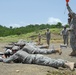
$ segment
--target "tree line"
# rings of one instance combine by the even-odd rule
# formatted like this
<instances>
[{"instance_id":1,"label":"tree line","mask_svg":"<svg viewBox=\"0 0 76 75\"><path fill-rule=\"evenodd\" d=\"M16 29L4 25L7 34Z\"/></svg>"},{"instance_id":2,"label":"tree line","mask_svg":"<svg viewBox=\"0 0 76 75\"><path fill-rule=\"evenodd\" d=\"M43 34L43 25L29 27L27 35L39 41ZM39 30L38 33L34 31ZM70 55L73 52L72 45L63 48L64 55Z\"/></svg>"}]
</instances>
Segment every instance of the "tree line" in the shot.
<instances>
[{"instance_id":1,"label":"tree line","mask_svg":"<svg viewBox=\"0 0 76 75\"><path fill-rule=\"evenodd\" d=\"M62 26L63 28L62 23L58 22L57 24L51 24L53 25L47 24L39 24L41 25L37 24L33 25L33 24L28 25L24 27L23 26L21 27L13 28L11 25L9 28L4 26L0 25L0 37L3 37L13 35L17 35L29 33L31 32L40 30L48 28L62 28ZM66 25L67 27L69 26L67 25Z\"/></svg>"}]
</instances>

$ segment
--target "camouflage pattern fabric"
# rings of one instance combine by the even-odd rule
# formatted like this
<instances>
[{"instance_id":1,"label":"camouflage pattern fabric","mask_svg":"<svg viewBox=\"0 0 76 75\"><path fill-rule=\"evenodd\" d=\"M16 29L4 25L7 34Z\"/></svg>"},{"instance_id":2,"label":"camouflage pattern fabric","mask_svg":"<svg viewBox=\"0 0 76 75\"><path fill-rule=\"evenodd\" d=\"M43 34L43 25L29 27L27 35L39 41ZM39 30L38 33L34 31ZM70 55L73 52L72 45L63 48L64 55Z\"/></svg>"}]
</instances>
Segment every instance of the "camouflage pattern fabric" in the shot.
<instances>
[{"instance_id":1,"label":"camouflage pattern fabric","mask_svg":"<svg viewBox=\"0 0 76 75\"><path fill-rule=\"evenodd\" d=\"M76 51L76 15L71 9L69 5L68 4L67 8L69 12L72 16L72 19L70 23L70 29L71 27L70 36L70 43L73 51Z\"/></svg>"},{"instance_id":2,"label":"camouflage pattern fabric","mask_svg":"<svg viewBox=\"0 0 76 75\"><path fill-rule=\"evenodd\" d=\"M16 60L21 60L19 62L23 63L24 64L28 63L29 64L35 64L48 66L55 67L63 67L65 62L68 62L66 60L58 59L54 59L44 56L40 54L29 54L26 52L22 50L17 51L16 53L9 57L5 59L3 59L3 62L7 63L11 63L9 62Z\"/></svg>"}]
</instances>

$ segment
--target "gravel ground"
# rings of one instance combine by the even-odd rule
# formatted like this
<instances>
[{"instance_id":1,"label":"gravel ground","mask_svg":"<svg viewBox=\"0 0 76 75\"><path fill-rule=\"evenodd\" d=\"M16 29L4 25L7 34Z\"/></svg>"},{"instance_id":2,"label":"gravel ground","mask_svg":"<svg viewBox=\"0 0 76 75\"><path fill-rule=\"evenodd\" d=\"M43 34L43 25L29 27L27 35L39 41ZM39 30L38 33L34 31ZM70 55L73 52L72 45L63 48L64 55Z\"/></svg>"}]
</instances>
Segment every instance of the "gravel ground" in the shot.
<instances>
[{"instance_id":1,"label":"gravel ground","mask_svg":"<svg viewBox=\"0 0 76 75\"><path fill-rule=\"evenodd\" d=\"M54 74L54 72L52 73L52 71L56 71L55 72L57 71L58 72L65 73L66 70L68 73L67 74L64 74L63 75L76 75L76 72L75 71L71 72L71 71L67 69L63 69L61 70L53 68L48 66L44 66L31 64L24 64L18 63L20 64L12 63L8 64L6 63L0 62L0 75L59 75L59 74ZM59 53L55 54L50 54L44 55L52 58L57 58L55 59L59 58L63 58L62 59L71 61L76 62L76 57L73 57L69 56L69 55L71 51L71 47L69 45L67 48L63 47L62 50L62 55L57 54ZM4 49L3 47L7 44L5 43L0 43L0 51L2 51L3 53ZM50 49L52 46L53 45L54 45L56 49L57 48L61 45L58 43L54 43L56 44L51 44ZM69 72L70 73L70 74L69 74L68 74ZM72 73L73 73L75 74L71 74ZM62 75L61 73L60 75L61 75Z\"/></svg>"}]
</instances>

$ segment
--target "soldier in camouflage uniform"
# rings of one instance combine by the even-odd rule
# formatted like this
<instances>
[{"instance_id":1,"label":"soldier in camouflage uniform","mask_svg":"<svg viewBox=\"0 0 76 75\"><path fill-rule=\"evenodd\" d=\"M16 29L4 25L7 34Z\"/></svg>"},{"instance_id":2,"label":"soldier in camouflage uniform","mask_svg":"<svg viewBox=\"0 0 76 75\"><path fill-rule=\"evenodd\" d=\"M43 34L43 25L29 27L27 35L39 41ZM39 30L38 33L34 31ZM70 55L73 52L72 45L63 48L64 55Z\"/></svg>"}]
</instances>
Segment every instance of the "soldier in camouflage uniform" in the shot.
<instances>
[{"instance_id":1,"label":"soldier in camouflage uniform","mask_svg":"<svg viewBox=\"0 0 76 75\"><path fill-rule=\"evenodd\" d=\"M64 46L66 44L68 47L68 36L69 34L67 29L65 25L61 33L63 37Z\"/></svg>"},{"instance_id":2,"label":"soldier in camouflage uniform","mask_svg":"<svg viewBox=\"0 0 76 75\"><path fill-rule=\"evenodd\" d=\"M69 12L68 16L72 19L71 20L69 23L70 27L69 31L70 29L70 44L72 48L73 51L72 51L70 55L72 56L76 56L76 15L71 9L68 3L66 3L67 8Z\"/></svg>"},{"instance_id":3,"label":"soldier in camouflage uniform","mask_svg":"<svg viewBox=\"0 0 76 75\"><path fill-rule=\"evenodd\" d=\"M46 35L46 39L48 47L49 47L50 43L51 35L51 33L47 27L47 32L45 33Z\"/></svg>"},{"instance_id":4,"label":"soldier in camouflage uniform","mask_svg":"<svg viewBox=\"0 0 76 75\"><path fill-rule=\"evenodd\" d=\"M59 53L60 56L62 53L61 48L55 49L40 49L40 48L36 46L31 44L32 43L28 43L21 49L23 50L27 52L27 53L34 54L48 54Z\"/></svg>"},{"instance_id":5,"label":"soldier in camouflage uniform","mask_svg":"<svg viewBox=\"0 0 76 75\"><path fill-rule=\"evenodd\" d=\"M39 32L38 37L38 45L41 45L41 34Z\"/></svg>"},{"instance_id":6,"label":"soldier in camouflage uniform","mask_svg":"<svg viewBox=\"0 0 76 75\"><path fill-rule=\"evenodd\" d=\"M48 66L56 68L63 67L64 69L64 67L68 68L72 70L74 70L74 67L76 67L75 65L76 65L74 62L70 62L65 60L59 59L54 59L44 56L40 54L29 54L26 52L22 50L20 50L18 51L11 56L7 58L0 58L1 63L3 61L5 63L11 63L11 61L15 62L16 63L31 64L36 64L41 65Z\"/></svg>"}]
</instances>

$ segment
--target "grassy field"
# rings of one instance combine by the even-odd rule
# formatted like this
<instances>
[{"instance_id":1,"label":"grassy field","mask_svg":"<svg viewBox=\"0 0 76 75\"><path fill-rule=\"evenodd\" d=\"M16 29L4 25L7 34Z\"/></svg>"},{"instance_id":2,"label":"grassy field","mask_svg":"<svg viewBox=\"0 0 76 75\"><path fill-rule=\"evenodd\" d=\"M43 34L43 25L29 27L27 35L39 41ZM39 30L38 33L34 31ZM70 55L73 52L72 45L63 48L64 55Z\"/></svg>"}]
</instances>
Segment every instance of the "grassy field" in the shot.
<instances>
[{"instance_id":1,"label":"grassy field","mask_svg":"<svg viewBox=\"0 0 76 75\"><path fill-rule=\"evenodd\" d=\"M27 40L28 41L32 40L33 41L37 41L38 39L38 37L37 37L39 33L42 35L42 42L45 42L43 41L47 38L45 38L45 34L46 30L44 29L45 30L36 31L38 32L33 32L25 34L17 35L13 35L4 37L0 37L0 42L15 42L19 40L20 39ZM51 30L50 28L51 34L51 42L62 42L62 36L60 36L61 29L56 28L52 28Z\"/></svg>"}]
</instances>

